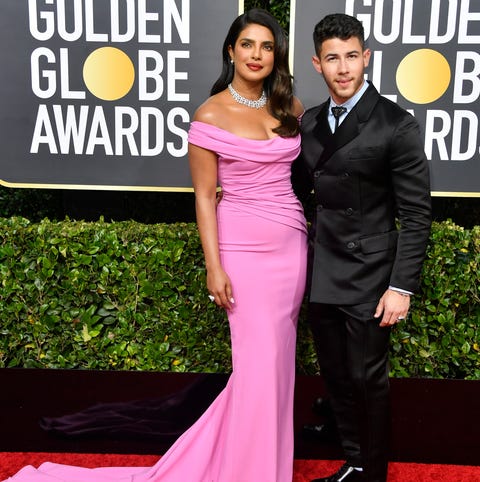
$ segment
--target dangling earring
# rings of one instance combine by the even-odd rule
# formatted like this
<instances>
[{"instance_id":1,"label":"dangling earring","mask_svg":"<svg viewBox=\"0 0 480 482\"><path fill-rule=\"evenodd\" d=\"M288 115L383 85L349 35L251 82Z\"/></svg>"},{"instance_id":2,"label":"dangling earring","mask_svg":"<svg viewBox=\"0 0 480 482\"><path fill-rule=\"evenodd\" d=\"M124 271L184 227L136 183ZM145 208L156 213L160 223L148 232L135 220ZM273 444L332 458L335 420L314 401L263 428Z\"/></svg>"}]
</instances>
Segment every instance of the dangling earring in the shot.
<instances>
[{"instance_id":1,"label":"dangling earring","mask_svg":"<svg viewBox=\"0 0 480 482\"><path fill-rule=\"evenodd\" d=\"M230 63L233 65L234 64L234 60L232 59L230 59Z\"/></svg>"}]
</instances>

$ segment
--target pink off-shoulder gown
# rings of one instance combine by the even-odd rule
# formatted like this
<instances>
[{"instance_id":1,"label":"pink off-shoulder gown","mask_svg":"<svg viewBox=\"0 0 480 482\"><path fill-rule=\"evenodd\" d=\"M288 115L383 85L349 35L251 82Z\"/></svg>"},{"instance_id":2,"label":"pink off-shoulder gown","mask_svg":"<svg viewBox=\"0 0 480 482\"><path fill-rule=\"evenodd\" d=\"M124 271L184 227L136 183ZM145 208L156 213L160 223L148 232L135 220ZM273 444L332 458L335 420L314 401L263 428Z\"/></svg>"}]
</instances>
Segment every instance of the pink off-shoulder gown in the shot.
<instances>
[{"instance_id":1,"label":"pink off-shoulder gown","mask_svg":"<svg viewBox=\"0 0 480 482\"><path fill-rule=\"evenodd\" d=\"M183 434L154 466L140 468L112 467L91 469L46 463L37 468L26 466L8 481L21 482L291 482L293 469L293 405L297 319L304 292L306 275L306 228L302 207L292 191L290 180L291 164L300 151L300 137L257 140L242 138L222 129L202 122L193 121L189 133L190 143L215 152L218 156L218 178L223 190L223 197L217 209L219 241L223 265L232 282L235 301L234 307L228 314L232 344L233 370L226 387L194 425Z\"/></svg>"}]
</instances>

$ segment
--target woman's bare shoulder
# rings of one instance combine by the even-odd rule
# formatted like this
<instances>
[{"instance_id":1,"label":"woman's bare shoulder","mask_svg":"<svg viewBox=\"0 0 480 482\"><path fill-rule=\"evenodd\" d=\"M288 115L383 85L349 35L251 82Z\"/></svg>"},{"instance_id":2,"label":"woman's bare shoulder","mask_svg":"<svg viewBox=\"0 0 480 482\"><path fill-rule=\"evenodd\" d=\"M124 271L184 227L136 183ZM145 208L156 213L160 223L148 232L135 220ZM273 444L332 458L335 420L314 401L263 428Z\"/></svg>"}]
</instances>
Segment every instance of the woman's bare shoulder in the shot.
<instances>
[{"instance_id":1,"label":"woman's bare shoulder","mask_svg":"<svg viewBox=\"0 0 480 482\"><path fill-rule=\"evenodd\" d=\"M298 97L294 96L293 99L292 108L293 106L293 113L297 118L302 116L305 110L305 109L302 103Z\"/></svg>"},{"instance_id":2,"label":"woman's bare shoulder","mask_svg":"<svg viewBox=\"0 0 480 482\"><path fill-rule=\"evenodd\" d=\"M220 127L217 122L226 114L226 108L225 103L223 99L223 91L208 98L204 103L199 106L194 115L193 120L203 122L214 125Z\"/></svg>"}]
</instances>

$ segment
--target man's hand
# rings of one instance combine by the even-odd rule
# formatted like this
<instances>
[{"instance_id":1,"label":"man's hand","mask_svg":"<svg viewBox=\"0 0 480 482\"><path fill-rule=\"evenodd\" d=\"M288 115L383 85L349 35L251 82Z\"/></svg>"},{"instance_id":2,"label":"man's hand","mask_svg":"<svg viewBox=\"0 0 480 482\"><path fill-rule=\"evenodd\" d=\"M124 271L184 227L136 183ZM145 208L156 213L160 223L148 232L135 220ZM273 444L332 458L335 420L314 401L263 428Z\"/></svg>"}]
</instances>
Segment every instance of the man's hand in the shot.
<instances>
[{"instance_id":1,"label":"man's hand","mask_svg":"<svg viewBox=\"0 0 480 482\"><path fill-rule=\"evenodd\" d=\"M392 289L388 289L381 298L376 308L374 316L376 318L382 317L379 326L383 327L392 326L401 321L406 319L410 305L410 295L401 293Z\"/></svg>"}]
</instances>

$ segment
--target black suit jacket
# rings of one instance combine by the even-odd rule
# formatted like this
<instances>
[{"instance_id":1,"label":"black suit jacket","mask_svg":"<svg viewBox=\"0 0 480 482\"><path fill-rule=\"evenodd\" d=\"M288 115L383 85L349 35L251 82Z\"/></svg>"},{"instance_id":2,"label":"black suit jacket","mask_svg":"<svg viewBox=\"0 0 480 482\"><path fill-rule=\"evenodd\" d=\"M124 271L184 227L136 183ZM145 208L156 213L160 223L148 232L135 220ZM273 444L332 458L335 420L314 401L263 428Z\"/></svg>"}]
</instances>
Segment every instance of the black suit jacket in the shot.
<instances>
[{"instance_id":1,"label":"black suit jacket","mask_svg":"<svg viewBox=\"0 0 480 482\"><path fill-rule=\"evenodd\" d=\"M431 206L428 163L423 148L418 124L414 117L394 103L379 95L371 83L367 90L333 135L327 121L328 102L306 111L302 119L302 153L292 166L292 180L296 193L301 199L314 188L315 210L311 233L313 256L311 263L310 302L343 305L354 305L377 302L389 285L413 292L417 290L431 224Z\"/></svg>"}]
</instances>

